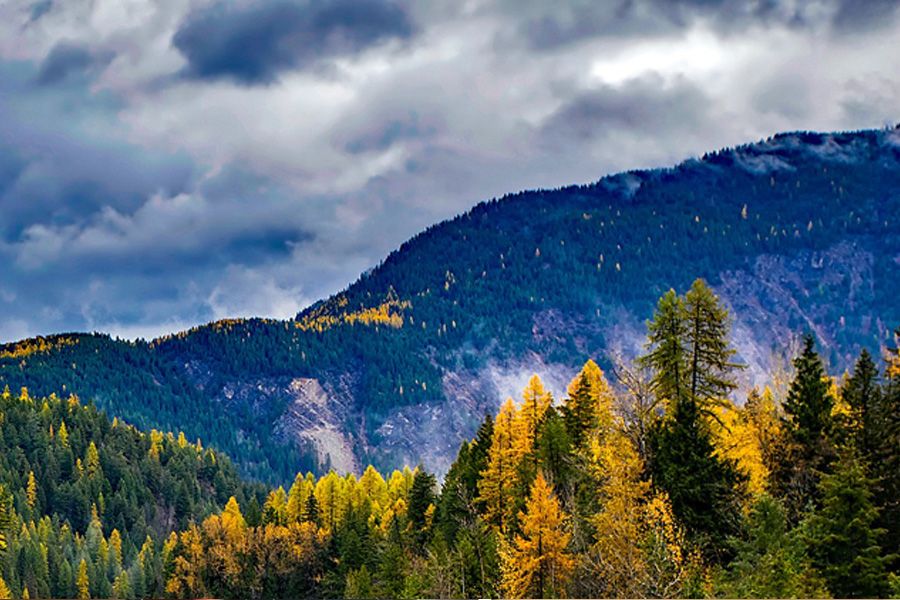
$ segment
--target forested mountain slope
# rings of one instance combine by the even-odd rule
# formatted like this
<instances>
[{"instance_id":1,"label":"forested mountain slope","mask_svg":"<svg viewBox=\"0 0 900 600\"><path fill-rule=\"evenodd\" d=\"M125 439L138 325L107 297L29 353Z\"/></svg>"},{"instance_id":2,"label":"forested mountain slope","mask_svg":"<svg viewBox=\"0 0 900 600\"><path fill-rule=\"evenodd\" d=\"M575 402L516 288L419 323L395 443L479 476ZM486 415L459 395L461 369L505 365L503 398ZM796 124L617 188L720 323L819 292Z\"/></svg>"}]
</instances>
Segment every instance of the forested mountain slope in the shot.
<instances>
[{"instance_id":1,"label":"forested mountain slope","mask_svg":"<svg viewBox=\"0 0 900 600\"><path fill-rule=\"evenodd\" d=\"M559 390L588 355L608 366L612 352L634 355L642 340L643 324L661 293L672 287L683 292L695 277L705 278L731 309L735 344L749 384L765 372L777 372L798 331L813 332L834 372L847 367L863 346L877 352L900 319L900 129L844 133L792 133L687 161L671 169L631 172L607 177L591 185L518 193L484 203L411 239L343 292L313 306L286 322L256 319L218 322L149 343L127 343L101 336L70 335L0 347L0 385L27 386L38 394L73 391L139 426L182 430L230 453L247 475L281 482L318 461L348 470L370 461L384 468L423 461L431 470L444 471L463 436L471 436L485 411L494 412L504 394L520 387L533 371L547 373L550 387Z\"/></svg>"}]
</instances>

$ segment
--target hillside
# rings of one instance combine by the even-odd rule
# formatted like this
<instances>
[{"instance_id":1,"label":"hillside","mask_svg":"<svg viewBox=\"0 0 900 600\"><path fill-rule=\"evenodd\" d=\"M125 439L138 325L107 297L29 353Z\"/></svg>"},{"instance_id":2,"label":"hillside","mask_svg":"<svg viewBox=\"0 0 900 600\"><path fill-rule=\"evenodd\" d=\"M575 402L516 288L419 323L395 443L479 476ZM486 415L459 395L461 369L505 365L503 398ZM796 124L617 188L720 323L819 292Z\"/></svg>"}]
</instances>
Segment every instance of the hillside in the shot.
<instances>
[{"instance_id":1,"label":"hillside","mask_svg":"<svg viewBox=\"0 0 900 600\"><path fill-rule=\"evenodd\" d=\"M246 475L279 482L310 466L355 469L369 461L384 468L423 461L432 471L445 472L461 438L472 435L485 411L491 412L535 370L547 375L550 387L558 392L588 356L608 367L612 353L634 355L643 339L643 324L658 297L671 286L683 292L695 277L706 278L735 317L733 341L748 368L744 384L764 381L763 373L779 371L801 331L813 331L833 372L848 367L863 346L877 352L900 321L900 277L900 130L874 130L836 134L789 133L758 143L712 153L672 168L612 175L590 185L518 193L484 203L411 239L343 292L313 306L288 321L239 320L214 323L153 342L121 342L102 335L65 335L0 347L0 385L27 386L35 393L74 392L138 426L181 430L231 454Z\"/></svg>"}]
</instances>

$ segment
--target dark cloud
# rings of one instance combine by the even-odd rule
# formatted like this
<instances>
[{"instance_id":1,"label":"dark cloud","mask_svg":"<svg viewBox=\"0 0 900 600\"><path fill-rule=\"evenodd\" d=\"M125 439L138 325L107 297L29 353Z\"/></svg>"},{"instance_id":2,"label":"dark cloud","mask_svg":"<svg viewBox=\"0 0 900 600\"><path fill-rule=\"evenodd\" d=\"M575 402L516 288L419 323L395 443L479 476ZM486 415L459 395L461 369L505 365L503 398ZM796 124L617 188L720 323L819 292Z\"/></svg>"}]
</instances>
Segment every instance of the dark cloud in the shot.
<instances>
[{"instance_id":1,"label":"dark cloud","mask_svg":"<svg viewBox=\"0 0 900 600\"><path fill-rule=\"evenodd\" d=\"M836 29L843 32L854 33L887 26L897 18L898 9L900 1L896 0L841 0L838 4L838 9L835 14L833 21Z\"/></svg>"},{"instance_id":2,"label":"dark cloud","mask_svg":"<svg viewBox=\"0 0 900 600\"><path fill-rule=\"evenodd\" d=\"M112 58L110 53L93 51L85 46L64 42L60 42L54 46L42 63L37 76L37 82L42 85L51 85L60 83L70 78L84 73L92 68L107 64Z\"/></svg>"},{"instance_id":3,"label":"dark cloud","mask_svg":"<svg viewBox=\"0 0 900 600\"><path fill-rule=\"evenodd\" d=\"M187 59L187 75L200 79L228 77L246 84L271 83L285 70L302 68L326 58L356 53L390 39L407 39L413 34L413 24L407 11L399 4L383 0L312 0L308 2L278 0L274 2L261 2L240 8L220 3L192 15L180 27L173 39L173 44Z\"/></svg>"},{"instance_id":4,"label":"dark cloud","mask_svg":"<svg viewBox=\"0 0 900 600\"><path fill-rule=\"evenodd\" d=\"M560 4L538 3L534 10L524 9L518 32L533 50L554 50L590 39L657 36L683 31L701 21L712 26L722 34L733 34L753 26L784 26L790 28L812 28L827 24L838 30L860 31L884 26L897 14L898 0L825 0L821 2L794 2L786 0L618 0L607 2L596 2L588 0L576 0ZM521 1L508 4L510 11L520 10ZM822 18L831 14L830 20Z\"/></svg>"},{"instance_id":5,"label":"dark cloud","mask_svg":"<svg viewBox=\"0 0 900 600\"><path fill-rule=\"evenodd\" d=\"M691 130L701 124L710 107L710 101L699 88L684 80L668 83L658 76L652 75L628 81L619 86L605 85L579 94L560 107L543 125L544 136L557 140L590 139L601 138L611 132L628 131L661 135L674 130Z\"/></svg>"}]
</instances>

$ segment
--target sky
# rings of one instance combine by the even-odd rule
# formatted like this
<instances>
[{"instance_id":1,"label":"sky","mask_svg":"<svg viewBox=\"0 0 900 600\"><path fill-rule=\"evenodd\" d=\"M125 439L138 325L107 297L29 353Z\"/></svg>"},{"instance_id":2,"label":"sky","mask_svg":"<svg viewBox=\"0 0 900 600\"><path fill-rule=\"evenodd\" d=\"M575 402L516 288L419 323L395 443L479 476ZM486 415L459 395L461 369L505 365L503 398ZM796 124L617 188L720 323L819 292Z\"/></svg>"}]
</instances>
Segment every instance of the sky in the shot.
<instances>
[{"instance_id":1,"label":"sky","mask_svg":"<svg viewBox=\"0 0 900 600\"><path fill-rule=\"evenodd\" d=\"M900 121L900 1L868 0L572 0L456 0L436 3L420 0L0 0L0 342L62 331L101 331L128 338L152 337L220 318L258 316L284 318L349 284L419 230L505 192L589 182L620 170L669 165L716 148L754 141L784 130L830 130L881 127Z\"/></svg>"}]
</instances>

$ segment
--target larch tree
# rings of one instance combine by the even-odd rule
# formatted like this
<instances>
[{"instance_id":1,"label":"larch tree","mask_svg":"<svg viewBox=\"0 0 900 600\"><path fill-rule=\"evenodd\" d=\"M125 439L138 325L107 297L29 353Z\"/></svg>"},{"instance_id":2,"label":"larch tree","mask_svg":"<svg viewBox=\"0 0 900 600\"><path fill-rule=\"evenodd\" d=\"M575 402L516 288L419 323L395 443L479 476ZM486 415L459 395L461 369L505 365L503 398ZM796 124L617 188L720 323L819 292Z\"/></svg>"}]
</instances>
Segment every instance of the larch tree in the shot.
<instances>
[{"instance_id":1,"label":"larch tree","mask_svg":"<svg viewBox=\"0 0 900 600\"><path fill-rule=\"evenodd\" d=\"M565 530L565 516L551 488L542 475L538 473L533 483L526 505L526 511L520 514L521 532L511 542L504 545L501 550L502 593L509 598L551 598L564 596L574 565L574 558L569 554L568 547L570 536Z\"/></svg>"},{"instance_id":2,"label":"larch tree","mask_svg":"<svg viewBox=\"0 0 900 600\"><path fill-rule=\"evenodd\" d=\"M552 403L552 396L544 387L542 382L537 375L532 375L523 393L523 402L516 416L515 425L517 431L515 440L516 444L516 452L519 459L531 454L536 445L539 428L545 413Z\"/></svg>"},{"instance_id":3,"label":"larch tree","mask_svg":"<svg viewBox=\"0 0 900 600\"><path fill-rule=\"evenodd\" d=\"M641 357L640 364L652 371L651 387L656 396L666 403L675 402L686 395L686 388L688 365L688 350L686 346L687 326L684 302L673 290L669 290L659 301L653 318L648 324L647 354Z\"/></svg>"},{"instance_id":4,"label":"larch tree","mask_svg":"<svg viewBox=\"0 0 900 600\"><path fill-rule=\"evenodd\" d=\"M86 560L82 559L79 564L76 581L76 586L79 600L89 600L91 596L90 593L90 582L88 572L88 565Z\"/></svg>"},{"instance_id":5,"label":"larch tree","mask_svg":"<svg viewBox=\"0 0 900 600\"><path fill-rule=\"evenodd\" d=\"M702 279L696 279L684 299L685 337L688 354L688 367L689 395L704 410L709 410L715 405L723 401L731 391L735 389L734 370L743 367L732 360L735 353L729 342L730 328L728 313L713 292Z\"/></svg>"},{"instance_id":6,"label":"larch tree","mask_svg":"<svg viewBox=\"0 0 900 600\"><path fill-rule=\"evenodd\" d=\"M516 450L516 431L517 411L512 399L508 398L501 407L493 427L491 445L488 454L487 466L481 477L478 487L479 491L479 502L483 505L486 521L505 533L513 518L514 508L512 495L517 477L518 456Z\"/></svg>"}]
</instances>

